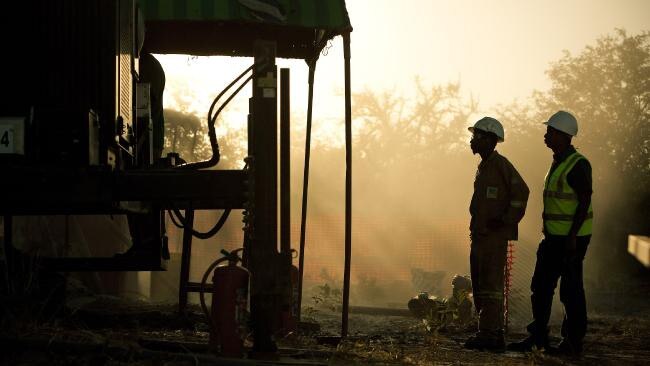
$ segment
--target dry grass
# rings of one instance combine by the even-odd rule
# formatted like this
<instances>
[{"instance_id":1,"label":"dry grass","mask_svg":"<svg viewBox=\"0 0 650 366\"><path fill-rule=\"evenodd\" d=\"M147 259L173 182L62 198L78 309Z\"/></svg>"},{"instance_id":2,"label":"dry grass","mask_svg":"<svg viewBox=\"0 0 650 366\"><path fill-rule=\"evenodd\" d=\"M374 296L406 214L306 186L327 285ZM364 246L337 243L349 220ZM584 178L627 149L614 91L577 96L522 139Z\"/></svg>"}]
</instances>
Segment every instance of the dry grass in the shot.
<instances>
[{"instance_id":1,"label":"dry grass","mask_svg":"<svg viewBox=\"0 0 650 366\"><path fill-rule=\"evenodd\" d=\"M585 345L585 356L579 360L551 357L538 352L524 354L509 352L502 354L465 350L461 346L471 332L460 330L428 332L421 320L408 317L349 314L349 336L336 346L317 343L317 336L337 336L340 331L341 318L339 313L321 310L310 315L322 326L317 334L293 333L277 339L282 355L293 359L332 365L583 365L597 364L612 365L635 365L650 359L650 349L644 336L650 333L650 323L647 312L621 317L614 314L592 314L589 333ZM23 327L20 333L7 333L5 328L0 334L5 345L18 344L1 356L1 363L16 365L37 364L87 365L92 364L115 365L191 365L211 362L205 346L208 338L207 327L198 308L193 307L186 317L178 317L174 305L153 305L142 302L121 303L115 299L106 298L81 309L67 318L35 327ZM510 340L521 339L525 334L510 334ZM152 344L158 344L157 348L152 348Z\"/></svg>"}]
</instances>

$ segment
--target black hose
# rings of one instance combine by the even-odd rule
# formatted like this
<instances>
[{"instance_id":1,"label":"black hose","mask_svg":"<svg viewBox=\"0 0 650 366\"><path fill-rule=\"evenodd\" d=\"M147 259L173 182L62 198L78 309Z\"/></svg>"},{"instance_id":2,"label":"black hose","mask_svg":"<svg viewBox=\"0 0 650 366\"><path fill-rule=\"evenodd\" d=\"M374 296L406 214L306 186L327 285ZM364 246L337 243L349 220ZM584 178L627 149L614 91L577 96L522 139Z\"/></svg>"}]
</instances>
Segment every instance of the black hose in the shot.
<instances>
[{"instance_id":1,"label":"black hose","mask_svg":"<svg viewBox=\"0 0 650 366\"><path fill-rule=\"evenodd\" d=\"M191 228L191 232L194 237L201 239L206 239L210 238L218 233L225 223L232 209L225 209L221 216L213 228L206 232L199 232ZM173 209L167 211L174 225L182 229L186 229L187 225L179 209Z\"/></svg>"},{"instance_id":2,"label":"black hose","mask_svg":"<svg viewBox=\"0 0 650 366\"><path fill-rule=\"evenodd\" d=\"M236 78L227 86L220 93L213 101L209 109L208 116L208 121L209 123L212 119L212 113L213 109L217 102L223 95L229 89L238 81L249 71L255 66L251 65Z\"/></svg>"},{"instance_id":3,"label":"black hose","mask_svg":"<svg viewBox=\"0 0 650 366\"><path fill-rule=\"evenodd\" d=\"M171 210L167 210L169 216L171 220L174 225L175 226L180 229L184 229L186 227L175 221L177 220L174 215L173 215Z\"/></svg>"},{"instance_id":4,"label":"black hose","mask_svg":"<svg viewBox=\"0 0 650 366\"><path fill-rule=\"evenodd\" d=\"M253 77L253 75L251 75L238 87L220 107L212 118L210 125L211 127L212 125L212 129L214 132L214 123L216 122L216 118L225 107L234 97Z\"/></svg>"},{"instance_id":5,"label":"black hose","mask_svg":"<svg viewBox=\"0 0 650 366\"><path fill-rule=\"evenodd\" d=\"M221 91L213 101L208 112L208 134L212 151L212 156L210 160L179 165L177 168L182 169L201 169L213 167L220 161L220 154L219 147L214 126L217 117L222 110L243 87L245 85L252 79L252 76L246 79L220 107L214 117L212 114L214 108L218 100L237 82L248 72L255 66L251 65L237 77L225 88Z\"/></svg>"}]
</instances>

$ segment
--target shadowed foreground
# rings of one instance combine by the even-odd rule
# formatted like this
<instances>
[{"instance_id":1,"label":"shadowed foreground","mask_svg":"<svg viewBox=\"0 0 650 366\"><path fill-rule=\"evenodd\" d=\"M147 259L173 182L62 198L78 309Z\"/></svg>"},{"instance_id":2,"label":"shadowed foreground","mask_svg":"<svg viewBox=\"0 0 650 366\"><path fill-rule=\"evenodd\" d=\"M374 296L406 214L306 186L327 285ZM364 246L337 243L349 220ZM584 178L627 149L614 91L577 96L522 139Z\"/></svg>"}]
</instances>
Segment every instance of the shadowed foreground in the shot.
<instances>
[{"instance_id":1,"label":"shadowed foreground","mask_svg":"<svg viewBox=\"0 0 650 366\"><path fill-rule=\"evenodd\" d=\"M2 328L0 337L4 350L0 363L15 365L47 364L52 365L228 365L236 364L339 365L384 365L507 364L632 365L650 361L650 347L644 337L650 333L650 308L645 301L641 290L638 294L610 294L597 304L591 304L589 332L585 340L584 355L579 359L553 357L539 353L519 353L509 352L502 354L464 350L461 345L469 335L468 331L427 332L421 320L406 316L378 316L350 314L350 337L336 346L327 341L337 335L340 325L340 314L322 310L310 312L310 317L320 325L320 330L290 335L277 340L280 347L279 357L274 360L238 360L219 358L207 353L208 327L198 307L192 307L186 316L176 314L174 305L130 302L110 297L99 297L80 302L63 317L43 325L37 325L25 314L15 313L14 322ZM508 341L516 341L526 336L518 329L514 329L507 335ZM558 335L558 324L552 324L552 334Z\"/></svg>"}]
</instances>

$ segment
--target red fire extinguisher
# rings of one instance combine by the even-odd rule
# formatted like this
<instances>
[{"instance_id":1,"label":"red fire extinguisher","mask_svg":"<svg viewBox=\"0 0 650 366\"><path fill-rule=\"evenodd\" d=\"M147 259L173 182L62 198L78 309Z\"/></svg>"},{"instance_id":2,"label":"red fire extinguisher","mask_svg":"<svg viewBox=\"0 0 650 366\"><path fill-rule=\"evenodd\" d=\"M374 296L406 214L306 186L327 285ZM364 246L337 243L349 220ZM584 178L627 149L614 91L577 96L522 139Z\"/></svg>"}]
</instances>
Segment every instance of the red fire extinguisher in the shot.
<instances>
[{"instance_id":1,"label":"red fire extinguisher","mask_svg":"<svg viewBox=\"0 0 650 366\"><path fill-rule=\"evenodd\" d=\"M210 265L204 274L201 284L200 298L202 308L208 320L210 327L209 346L212 351L227 357L242 357L244 339L247 333L249 286L250 274L248 270L236 264L242 260L237 254L242 248L229 252L224 250L220 251L225 255ZM209 312L205 304L204 294L205 282L214 268L211 312ZM226 261L228 265L218 265Z\"/></svg>"}]
</instances>

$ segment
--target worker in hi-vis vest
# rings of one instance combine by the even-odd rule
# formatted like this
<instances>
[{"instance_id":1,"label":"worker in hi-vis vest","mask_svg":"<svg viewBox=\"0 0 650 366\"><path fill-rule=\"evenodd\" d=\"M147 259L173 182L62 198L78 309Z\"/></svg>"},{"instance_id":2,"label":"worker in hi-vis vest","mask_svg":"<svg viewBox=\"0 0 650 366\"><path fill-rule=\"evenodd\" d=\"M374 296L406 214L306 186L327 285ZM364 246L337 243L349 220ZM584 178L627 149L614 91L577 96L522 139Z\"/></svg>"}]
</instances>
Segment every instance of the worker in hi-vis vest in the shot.
<instances>
[{"instance_id":1,"label":"worker in hi-vis vest","mask_svg":"<svg viewBox=\"0 0 650 366\"><path fill-rule=\"evenodd\" d=\"M518 224L524 215L529 194L529 189L521 176L508 159L498 153L495 149L497 142L504 142L504 130L499 120L485 116L468 129L473 133L470 144L473 153L481 156L474 182L474 190L470 206L471 221L470 226L471 249L470 256L470 265L474 304L479 320L477 333L466 341L465 348L501 352L505 351L504 330L504 269L506 262L508 240L517 240L518 232Z\"/></svg>"},{"instance_id":2,"label":"worker in hi-vis vest","mask_svg":"<svg viewBox=\"0 0 650 366\"><path fill-rule=\"evenodd\" d=\"M530 333L529 337L520 342L511 344L508 348L513 350L526 351L534 348L546 350L550 353L556 353L574 356L580 355L582 351L582 341L585 335L587 326L587 317L585 295L583 283L583 261L591 238L593 214L591 203L592 189L592 170L589 161L572 146L571 141L578 131L577 119L568 112L560 111L549 118L544 139L545 143L553 152L553 162L544 182L543 201L544 205L543 218L543 229L544 237L538 248L536 265L531 285L533 321L527 328ZM566 309L561 331L563 339L557 348L549 347L548 332L548 325L555 288L560 277L560 299Z\"/></svg>"}]
</instances>

